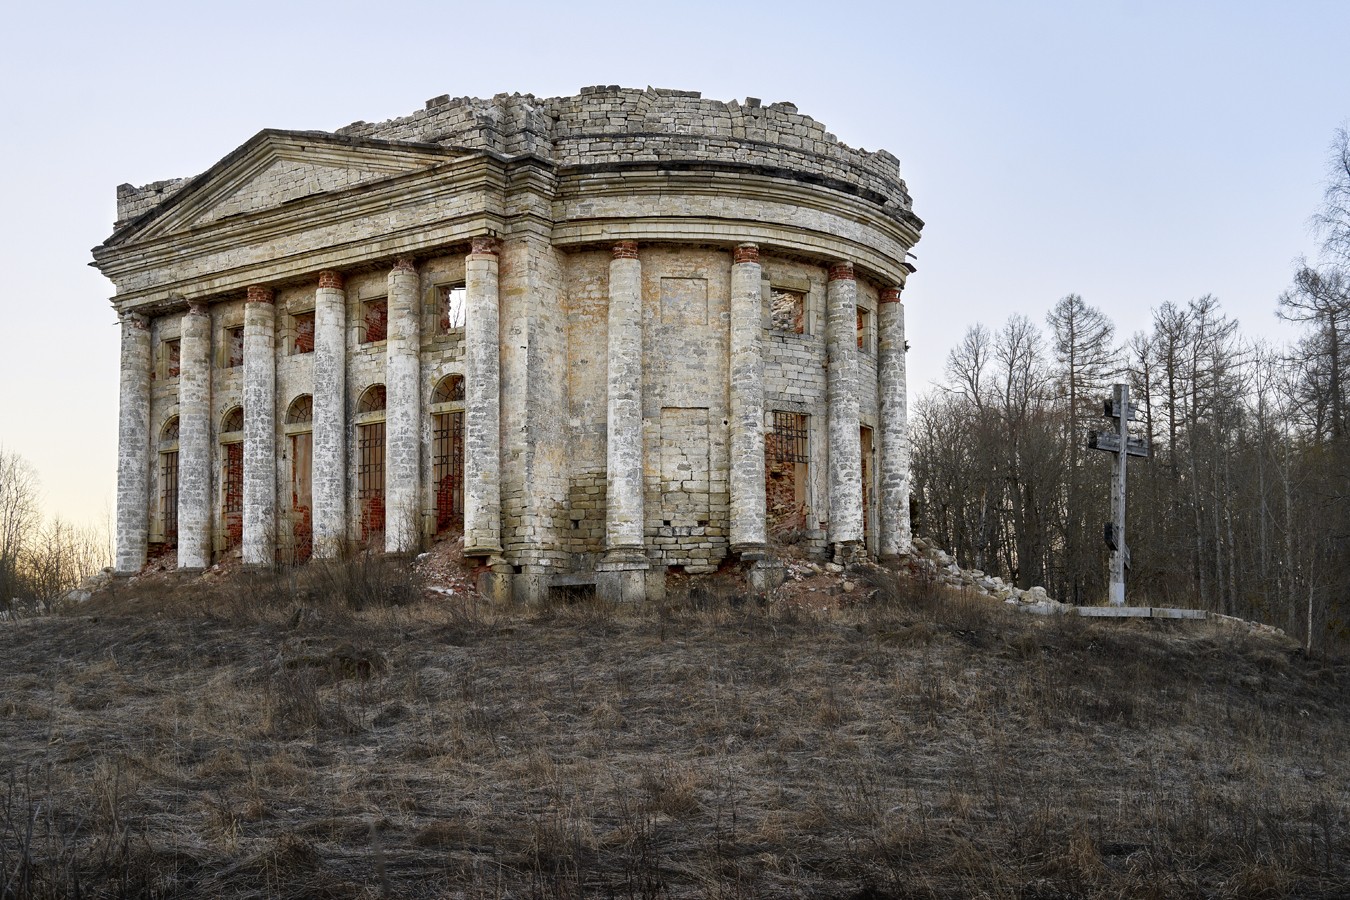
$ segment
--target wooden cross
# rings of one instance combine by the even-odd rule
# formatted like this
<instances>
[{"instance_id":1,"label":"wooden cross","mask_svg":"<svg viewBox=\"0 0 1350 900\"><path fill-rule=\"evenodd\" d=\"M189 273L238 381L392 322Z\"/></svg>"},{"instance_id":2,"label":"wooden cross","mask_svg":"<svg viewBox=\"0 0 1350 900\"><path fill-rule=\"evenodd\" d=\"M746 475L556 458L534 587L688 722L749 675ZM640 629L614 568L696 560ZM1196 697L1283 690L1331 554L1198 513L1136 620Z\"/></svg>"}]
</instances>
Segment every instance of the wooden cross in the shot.
<instances>
[{"instance_id":1,"label":"wooden cross","mask_svg":"<svg viewBox=\"0 0 1350 900\"><path fill-rule=\"evenodd\" d=\"M1109 567L1109 601L1112 606L1123 606L1125 598L1125 570L1130 566L1130 554L1125 538L1127 457L1132 456L1150 458L1151 449L1147 440L1129 436L1127 423L1136 418L1137 408L1129 402L1127 384L1115 384L1113 388L1113 396L1104 401L1104 415L1115 420L1116 428L1108 432L1090 431L1088 439L1088 448L1113 453L1113 461L1111 497L1111 522L1107 523L1104 531L1105 541L1112 551Z\"/></svg>"}]
</instances>

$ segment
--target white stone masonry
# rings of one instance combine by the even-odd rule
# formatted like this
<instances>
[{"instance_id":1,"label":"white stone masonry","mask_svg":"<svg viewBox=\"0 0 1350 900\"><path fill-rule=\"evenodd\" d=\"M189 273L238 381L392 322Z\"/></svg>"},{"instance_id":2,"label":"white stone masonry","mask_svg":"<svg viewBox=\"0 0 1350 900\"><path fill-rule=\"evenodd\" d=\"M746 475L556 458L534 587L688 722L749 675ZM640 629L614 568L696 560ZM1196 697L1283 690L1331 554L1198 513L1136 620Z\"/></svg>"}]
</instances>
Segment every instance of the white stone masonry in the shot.
<instances>
[{"instance_id":1,"label":"white stone masonry","mask_svg":"<svg viewBox=\"0 0 1350 900\"><path fill-rule=\"evenodd\" d=\"M607 476L606 499L606 550L611 552L642 551L644 544L643 444L642 413L642 272L636 242L623 241L615 244L609 271L608 320L608 389L606 447Z\"/></svg>"},{"instance_id":2,"label":"white stone masonry","mask_svg":"<svg viewBox=\"0 0 1350 900\"><path fill-rule=\"evenodd\" d=\"M116 521L116 572L132 575L144 566L147 558L149 491L151 344L146 317L136 313L125 313L121 316L120 397L118 444L118 475Z\"/></svg>"},{"instance_id":3,"label":"white stone masonry","mask_svg":"<svg viewBox=\"0 0 1350 900\"><path fill-rule=\"evenodd\" d=\"M856 283L851 262L841 262L830 267L827 294L827 379L829 475L828 488L829 519L828 524L828 539L838 553L848 554L856 551L856 545L864 539L860 430L860 407L857 388L857 358Z\"/></svg>"},{"instance_id":4,"label":"white stone masonry","mask_svg":"<svg viewBox=\"0 0 1350 900\"><path fill-rule=\"evenodd\" d=\"M420 430L421 415L419 365L420 340L419 277L410 259L400 258L388 275L388 327L386 345L386 478L385 491L386 513L385 550L391 553L410 553L416 551L419 534Z\"/></svg>"},{"instance_id":5,"label":"white stone masonry","mask_svg":"<svg viewBox=\"0 0 1350 900\"><path fill-rule=\"evenodd\" d=\"M346 491L345 410L346 355L346 299L342 276L335 271L320 272L315 302L314 367L313 411L312 502L313 555L317 558L335 558L341 555L346 541Z\"/></svg>"},{"instance_id":6,"label":"white stone masonry","mask_svg":"<svg viewBox=\"0 0 1350 900\"><path fill-rule=\"evenodd\" d=\"M909 444L907 420L906 348L905 343L904 309L898 288L882 289L880 294L878 360L878 386L880 441L879 470L879 558L888 559L912 553L911 526L909 514Z\"/></svg>"},{"instance_id":7,"label":"white stone masonry","mask_svg":"<svg viewBox=\"0 0 1350 900\"><path fill-rule=\"evenodd\" d=\"M211 320L205 302L193 301L182 319L179 386L179 410L178 563L180 569L201 570L210 565L211 541L210 513L211 503L211 462L210 372Z\"/></svg>"},{"instance_id":8,"label":"white stone masonry","mask_svg":"<svg viewBox=\"0 0 1350 900\"><path fill-rule=\"evenodd\" d=\"M762 551L767 542L766 518L764 421L765 409L764 364L762 352L763 310L762 269L756 244L741 244L734 251L731 279L730 314L730 376L729 399L730 427L730 544L733 551L741 553Z\"/></svg>"},{"instance_id":9,"label":"white stone masonry","mask_svg":"<svg viewBox=\"0 0 1350 900\"><path fill-rule=\"evenodd\" d=\"M244 450L242 558L244 565L257 567L272 566L276 539L276 498L277 494L276 439L275 308L272 290L261 285L248 288L244 317L243 353L244 401Z\"/></svg>"},{"instance_id":10,"label":"white stone masonry","mask_svg":"<svg viewBox=\"0 0 1350 900\"><path fill-rule=\"evenodd\" d=\"M498 240L491 238L474 238L465 265L465 349L466 389L465 420L465 524L464 553L469 556L501 553L500 385L499 278Z\"/></svg>"}]
</instances>

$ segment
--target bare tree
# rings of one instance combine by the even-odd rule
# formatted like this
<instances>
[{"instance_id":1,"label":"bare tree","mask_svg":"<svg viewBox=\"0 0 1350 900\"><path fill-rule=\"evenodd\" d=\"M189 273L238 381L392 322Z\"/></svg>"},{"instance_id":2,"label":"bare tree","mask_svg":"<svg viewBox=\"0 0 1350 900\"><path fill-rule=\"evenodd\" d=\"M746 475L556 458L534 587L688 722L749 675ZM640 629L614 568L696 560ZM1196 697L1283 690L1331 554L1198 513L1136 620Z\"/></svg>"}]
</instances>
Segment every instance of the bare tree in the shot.
<instances>
[{"instance_id":1,"label":"bare tree","mask_svg":"<svg viewBox=\"0 0 1350 900\"><path fill-rule=\"evenodd\" d=\"M0 448L0 604L6 605L20 591L20 564L28 542L40 524L41 518L39 507L39 481L31 464L17 454Z\"/></svg>"},{"instance_id":2,"label":"bare tree","mask_svg":"<svg viewBox=\"0 0 1350 900\"><path fill-rule=\"evenodd\" d=\"M1338 261L1342 266L1350 266L1350 130L1343 126L1337 129L1330 147L1328 162L1328 175L1322 206L1312 217L1312 223L1322 240L1322 252L1330 259Z\"/></svg>"}]
</instances>

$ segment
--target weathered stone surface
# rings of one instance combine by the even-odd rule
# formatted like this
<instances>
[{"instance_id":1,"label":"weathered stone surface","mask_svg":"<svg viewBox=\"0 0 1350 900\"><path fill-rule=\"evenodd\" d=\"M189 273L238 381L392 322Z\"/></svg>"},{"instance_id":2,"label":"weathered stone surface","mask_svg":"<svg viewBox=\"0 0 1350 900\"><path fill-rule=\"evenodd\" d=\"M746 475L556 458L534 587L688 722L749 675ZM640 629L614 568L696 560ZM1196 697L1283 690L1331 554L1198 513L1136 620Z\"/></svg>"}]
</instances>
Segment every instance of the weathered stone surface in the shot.
<instances>
[{"instance_id":1,"label":"weathered stone surface","mask_svg":"<svg viewBox=\"0 0 1350 900\"><path fill-rule=\"evenodd\" d=\"M376 540L389 552L411 552L440 529L463 529L465 552L490 565L493 595L532 601L577 575L620 600L663 593L667 571L710 574L738 553L754 589L768 589L778 577L772 540L789 539L821 559L910 553L903 312L898 296L920 228L894 156L851 149L791 105L712 101L690 92L604 87L561 99L502 94L489 100L440 98L410 117L323 133L264 131L197 178L118 188L118 224L94 258L117 287L114 307L147 327L124 326L118 525L118 569L142 566L149 542L175 539L163 508L177 451L179 564L200 568L225 551L220 418L243 406L244 561L263 565L287 549L335 557L351 541ZM789 527L768 533L770 497ZM242 365L226 359L242 326ZM176 414L182 438L158 440ZM875 449L864 464L862 428Z\"/></svg>"}]
</instances>

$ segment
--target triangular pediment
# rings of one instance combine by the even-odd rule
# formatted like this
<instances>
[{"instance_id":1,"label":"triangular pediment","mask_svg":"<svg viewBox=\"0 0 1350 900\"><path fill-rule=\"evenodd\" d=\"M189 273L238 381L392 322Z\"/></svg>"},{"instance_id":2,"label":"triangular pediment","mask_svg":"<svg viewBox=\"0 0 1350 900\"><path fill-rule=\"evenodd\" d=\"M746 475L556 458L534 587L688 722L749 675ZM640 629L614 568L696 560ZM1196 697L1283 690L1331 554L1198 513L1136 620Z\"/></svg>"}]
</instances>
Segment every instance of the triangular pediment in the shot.
<instances>
[{"instance_id":1,"label":"triangular pediment","mask_svg":"<svg viewBox=\"0 0 1350 900\"><path fill-rule=\"evenodd\" d=\"M232 217L260 213L309 196L340 191L436 165L465 155L467 151L447 149L434 145L358 139L317 132L294 132L267 130L256 136L160 205L120 229L108 243L157 237L196 229Z\"/></svg>"}]
</instances>

